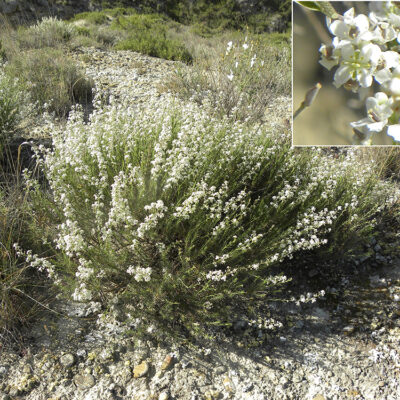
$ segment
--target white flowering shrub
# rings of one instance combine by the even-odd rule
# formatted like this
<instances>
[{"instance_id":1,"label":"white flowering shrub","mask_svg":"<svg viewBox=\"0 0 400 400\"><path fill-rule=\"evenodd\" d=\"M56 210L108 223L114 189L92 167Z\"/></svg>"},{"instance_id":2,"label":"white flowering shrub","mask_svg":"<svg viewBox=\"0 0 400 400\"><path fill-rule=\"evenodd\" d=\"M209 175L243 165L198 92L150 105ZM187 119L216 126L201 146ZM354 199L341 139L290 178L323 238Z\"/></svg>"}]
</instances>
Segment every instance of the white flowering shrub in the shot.
<instances>
[{"instance_id":1,"label":"white flowering shrub","mask_svg":"<svg viewBox=\"0 0 400 400\"><path fill-rule=\"evenodd\" d=\"M174 103L170 96L153 99L141 106L114 104L94 111L89 124L85 123L79 112L72 113L64 131L54 127L53 150L47 150L42 158L51 189L52 202L51 211L59 220L54 244L59 249L60 257L54 261L49 274L55 275L76 301L113 301L117 298L131 306L130 314L137 317L145 315L165 322L203 320L216 322L234 299L244 301L252 295L265 295L279 288L285 281L286 277L269 274L269 268L304 252L330 246L343 247L350 237L361 234L372 226L374 214L394 199L394 194L376 180L371 169L355 167L352 154L339 162L314 151L299 152L291 148L288 132L271 131L266 127L251 127L226 119L216 119L194 104ZM71 288L64 282L68 276L73 278Z\"/></svg>"},{"instance_id":2,"label":"white flowering shrub","mask_svg":"<svg viewBox=\"0 0 400 400\"><path fill-rule=\"evenodd\" d=\"M398 22L400 18L400 8L398 3L393 1L373 1L368 3L369 11L368 15L360 14L356 15L355 9L351 8L342 15L338 14L329 2L325 2L321 5L317 2L298 2L303 5L308 6L327 14L327 26L330 32L334 36L331 45L323 44L319 50L321 54L320 64L329 70L335 68L333 83L337 88L343 87L356 93L365 104L366 110L366 118L350 123L354 131L355 139L363 144L371 144L375 134L383 131L394 139L394 144L400 143L400 105L399 101L400 89L400 26Z\"/></svg>"}]
</instances>

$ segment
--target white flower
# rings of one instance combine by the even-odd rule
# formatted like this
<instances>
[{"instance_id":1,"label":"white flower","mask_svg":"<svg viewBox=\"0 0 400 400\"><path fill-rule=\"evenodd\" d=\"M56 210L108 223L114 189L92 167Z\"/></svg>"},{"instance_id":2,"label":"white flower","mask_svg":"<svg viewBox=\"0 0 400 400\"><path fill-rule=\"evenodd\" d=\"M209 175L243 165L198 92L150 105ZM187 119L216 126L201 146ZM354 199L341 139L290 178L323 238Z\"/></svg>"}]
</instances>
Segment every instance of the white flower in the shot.
<instances>
[{"instance_id":1,"label":"white flower","mask_svg":"<svg viewBox=\"0 0 400 400\"><path fill-rule=\"evenodd\" d=\"M232 48L233 44L232 40L231 42L230 40L227 45L226 54L227 55L228 55Z\"/></svg>"},{"instance_id":2,"label":"white flower","mask_svg":"<svg viewBox=\"0 0 400 400\"><path fill-rule=\"evenodd\" d=\"M370 87L373 80L373 75L379 60L381 53L381 49L377 45L369 43L361 47L361 49L355 48L351 44L347 44L341 48L341 55L343 60L334 77L334 84L337 88L351 80L356 81L363 87Z\"/></svg>"},{"instance_id":3,"label":"white flower","mask_svg":"<svg viewBox=\"0 0 400 400\"><path fill-rule=\"evenodd\" d=\"M229 76L228 74L227 77L231 82L233 80L234 76L233 72L232 71L231 69Z\"/></svg>"},{"instance_id":4,"label":"white flower","mask_svg":"<svg viewBox=\"0 0 400 400\"><path fill-rule=\"evenodd\" d=\"M131 275L134 275L134 279L138 282L144 281L148 282L151 278L152 269L150 267L146 268L139 267L133 266L129 266L126 272Z\"/></svg>"},{"instance_id":5,"label":"white flower","mask_svg":"<svg viewBox=\"0 0 400 400\"><path fill-rule=\"evenodd\" d=\"M246 43L245 42L242 46L244 50L247 50L249 47L250 46Z\"/></svg>"},{"instance_id":6,"label":"white flower","mask_svg":"<svg viewBox=\"0 0 400 400\"><path fill-rule=\"evenodd\" d=\"M333 21L329 26L329 30L336 36L341 40L345 40L357 44L362 41L369 41L374 37L373 33L369 29L369 21L368 17L362 14L354 17L354 8L352 8L343 14L343 20L338 19Z\"/></svg>"},{"instance_id":7,"label":"white flower","mask_svg":"<svg viewBox=\"0 0 400 400\"><path fill-rule=\"evenodd\" d=\"M368 97L366 101L366 105L368 117L367 117L355 122L352 122L350 125L354 128L360 133L364 135L369 138L370 134L374 132L381 132L387 124L390 117L393 113L393 111L391 107L392 103L392 99L382 92L375 93L375 97Z\"/></svg>"},{"instance_id":8,"label":"white flower","mask_svg":"<svg viewBox=\"0 0 400 400\"><path fill-rule=\"evenodd\" d=\"M395 68L399 65L400 57L399 53L392 51L386 51L381 53L381 57L378 64L377 71L375 74L375 80L381 84L386 82L393 78L393 74L390 70L391 68Z\"/></svg>"},{"instance_id":9,"label":"white flower","mask_svg":"<svg viewBox=\"0 0 400 400\"><path fill-rule=\"evenodd\" d=\"M340 54L340 50L338 46L339 42L338 38L336 36L333 40L332 45L328 46L324 44L320 47L319 51L321 54L321 60L318 62L327 69L330 70L335 66L339 64Z\"/></svg>"}]
</instances>

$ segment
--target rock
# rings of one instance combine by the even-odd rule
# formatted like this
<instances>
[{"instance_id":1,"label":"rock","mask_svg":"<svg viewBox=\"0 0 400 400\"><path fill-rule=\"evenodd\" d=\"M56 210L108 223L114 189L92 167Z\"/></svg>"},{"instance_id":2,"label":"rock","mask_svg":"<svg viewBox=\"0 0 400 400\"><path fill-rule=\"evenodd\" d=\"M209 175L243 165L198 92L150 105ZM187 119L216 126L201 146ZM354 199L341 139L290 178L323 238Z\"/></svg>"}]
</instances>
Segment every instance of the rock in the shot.
<instances>
[{"instance_id":1,"label":"rock","mask_svg":"<svg viewBox=\"0 0 400 400\"><path fill-rule=\"evenodd\" d=\"M329 320L330 319L330 315L328 311L321 309L323 308L317 307L316 307L313 312L313 316L318 319L325 321Z\"/></svg>"},{"instance_id":2,"label":"rock","mask_svg":"<svg viewBox=\"0 0 400 400\"><path fill-rule=\"evenodd\" d=\"M215 368L214 373L217 375L221 375L226 372L226 367L224 366L219 366Z\"/></svg>"},{"instance_id":3,"label":"rock","mask_svg":"<svg viewBox=\"0 0 400 400\"><path fill-rule=\"evenodd\" d=\"M168 393L164 391L165 392L161 392L158 397L158 400L168 400L169 398L169 397Z\"/></svg>"},{"instance_id":4,"label":"rock","mask_svg":"<svg viewBox=\"0 0 400 400\"><path fill-rule=\"evenodd\" d=\"M173 367L174 361L174 357L170 355L167 355L164 360L161 366L161 370L164 371L166 371Z\"/></svg>"},{"instance_id":5,"label":"rock","mask_svg":"<svg viewBox=\"0 0 400 400\"><path fill-rule=\"evenodd\" d=\"M234 386L231 380L228 376L226 376L223 381L223 385L224 387L227 392L233 392L234 390Z\"/></svg>"},{"instance_id":6,"label":"rock","mask_svg":"<svg viewBox=\"0 0 400 400\"><path fill-rule=\"evenodd\" d=\"M112 361L113 361L114 357L114 355L111 349L107 348L106 348L102 350L99 356L99 357L103 362Z\"/></svg>"},{"instance_id":7,"label":"rock","mask_svg":"<svg viewBox=\"0 0 400 400\"><path fill-rule=\"evenodd\" d=\"M79 374L74 376L74 382L79 389L88 389L94 386L95 382L95 381L94 377L90 374Z\"/></svg>"},{"instance_id":8,"label":"rock","mask_svg":"<svg viewBox=\"0 0 400 400\"><path fill-rule=\"evenodd\" d=\"M60 357L60 364L67 368L72 366L75 362L75 358L73 354L69 353L67 353Z\"/></svg>"},{"instance_id":9,"label":"rock","mask_svg":"<svg viewBox=\"0 0 400 400\"><path fill-rule=\"evenodd\" d=\"M253 383L248 383L250 384L245 385L242 390L244 393L252 391L254 386Z\"/></svg>"},{"instance_id":10,"label":"rock","mask_svg":"<svg viewBox=\"0 0 400 400\"><path fill-rule=\"evenodd\" d=\"M148 363L144 362L142 362L142 363L134 367L133 373L135 378L139 378L145 376L148 372L149 371L149 367Z\"/></svg>"},{"instance_id":11,"label":"rock","mask_svg":"<svg viewBox=\"0 0 400 400\"><path fill-rule=\"evenodd\" d=\"M356 328L352 325L347 325L349 326L345 326L343 329L344 334L348 335L349 334L353 333L355 329Z\"/></svg>"},{"instance_id":12,"label":"rock","mask_svg":"<svg viewBox=\"0 0 400 400\"><path fill-rule=\"evenodd\" d=\"M217 400L222 398L222 393L217 390L209 390L204 393L204 400Z\"/></svg>"}]
</instances>

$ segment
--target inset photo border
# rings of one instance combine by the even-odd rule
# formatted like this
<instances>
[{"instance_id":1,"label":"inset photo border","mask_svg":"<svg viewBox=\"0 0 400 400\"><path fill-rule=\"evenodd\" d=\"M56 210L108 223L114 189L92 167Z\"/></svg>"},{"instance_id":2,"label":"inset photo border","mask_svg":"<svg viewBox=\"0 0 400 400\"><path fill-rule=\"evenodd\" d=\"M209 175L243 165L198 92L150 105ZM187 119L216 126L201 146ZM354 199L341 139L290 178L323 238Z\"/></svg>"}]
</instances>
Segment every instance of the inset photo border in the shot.
<instances>
[{"instance_id":1,"label":"inset photo border","mask_svg":"<svg viewBox=\"0 0 400 400\"><path fill-rule=\"evenodd\" d=\"M391 1L309 2L292 1L293 55L292 59L293 77L293 131L292 142L293 146L395 146L400 144L400 3Z\"/></svg>"}]
</instances>

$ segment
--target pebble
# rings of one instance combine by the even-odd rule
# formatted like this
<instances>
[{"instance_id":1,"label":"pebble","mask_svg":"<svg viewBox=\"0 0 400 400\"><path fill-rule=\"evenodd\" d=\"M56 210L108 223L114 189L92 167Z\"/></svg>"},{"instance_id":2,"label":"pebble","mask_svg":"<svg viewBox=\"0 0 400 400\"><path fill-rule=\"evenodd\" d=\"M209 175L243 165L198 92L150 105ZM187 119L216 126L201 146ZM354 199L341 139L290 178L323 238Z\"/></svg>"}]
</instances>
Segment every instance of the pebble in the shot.
<instances>
[{"instance_id":1,"label":"pebble","mask_svg":"<svg viewBox=\"0 0 400 400\"><path fill-rule=\"evenodd\" d=\"M61 356L59 362L60 360L61 365L62 365L67 368L72 366L75 362L75 358L73 354L69 353L68 353Z\"/></svg>"},{"instance_id":2,"label":"pebble","mask_svg":"<svg viewBox=\"0 0 400 400\"><path fill-rule=\"evenodd\" d=\"M79 374L74 376L74 382L78 388L83 389L87 389L92 387L95 385L95 381L94 377L90 374Z\"/></svg>"},{"instance_id":3,"label":"pebble","mask_svg":"<svg viewBox=\"0 0 400 400\"><path fill-rule=\"evenodd\" d=\"M173 365L174 361L174 357L170 355L167 355L164 360L161 366L161 370L164 371L166 371L170 369Z\"/></svg>"},{"instance_id":4,"label":"pebble","mask_svg":"<svg viewBox=\"0 0 400 400\"><path fill-rule=\"evenodd\" d=\"M226 367L224 366L219 366L215 368L214 373L217 375L221 375L226 372Z\"/></svg>"},{"instance_id":5,"label":"pebble","mask_svg":"<svg viewBox=\"0 0 400 400\"><path fill-rule=\"evenodd\" d=\"M169 396L167 392L161 392L158 397L158 400L168 400L169 398Z\"/></svg>"},{"instance_id":6,"label":"pebble","mask_svg":"<svg viewBox=\"0 0 400 400\"><path fill-rule=\"evenodd\" d=\"M147 374L149 370L149 366L147 362L142 362L142 363L134 367L133 373L135 378L139 378L144 376Z\"/></svg>"}]
</instances>

